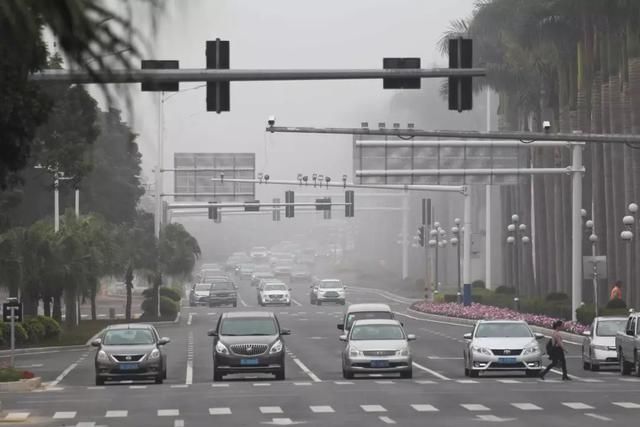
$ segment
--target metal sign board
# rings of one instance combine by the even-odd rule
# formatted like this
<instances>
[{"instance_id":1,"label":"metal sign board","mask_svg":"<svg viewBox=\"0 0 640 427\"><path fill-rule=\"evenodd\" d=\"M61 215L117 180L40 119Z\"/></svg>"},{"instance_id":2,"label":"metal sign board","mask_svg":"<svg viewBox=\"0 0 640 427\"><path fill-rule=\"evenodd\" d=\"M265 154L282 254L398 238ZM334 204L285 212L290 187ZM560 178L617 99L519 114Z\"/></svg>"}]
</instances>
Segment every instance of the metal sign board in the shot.
<instances>
[{"instance_id":1,"label":"metal sign board","mask_svg":"<svg viewBox=\"0 0 640 427\"><path fill-rule=\"evenodd\" d=\"M523 147L486 147L492 141L467 141L464 146L449 147L441 146L422 146L404 147L394 146L393 141L386 145L372 147L362 146L355 143L374 141L377 143L384 142L384 137L377 139L368 135L366 140L354 138L353 148L354 162L354 177L357 171L373 170L462 169L490 169L523 168L528 167L525 160L529 147L523 144ZM357 177L353 180L359 184L398 184L431 185L518 184L518 176L512 175L460 176L448 175L444 173L436 176L387 176L383 174L373 176ZM474 142L479 145L474 148ZM417 143L422 140L414 139Z\"/></svg>"},{"instance_id":2,"label":"metal sign board","mask_svg":"<svg viewBox=\"0 0 640 427\"><path fill-rule=\"evenodd\" d=\"M12 319L16 322L22 322L22 304L18 302L8 302L2 304L3 312L3 322L10 323Z\"/></svg>"},{"instance_id":3,"label":"metal sign board","mask_svg":"<svg viewBox=\"0 0 640 427\"><path fill-rule=\"evenodd\" d=\"M174 176L174 189L176 194L175 201L207 201L230 202L251 200L255 199L255 183L234 183L226 181L220 181L220 176L224 173L224 178L255 179L255 153L174 153L174 166L176 170Z\"/></svg>"}]
</instances>

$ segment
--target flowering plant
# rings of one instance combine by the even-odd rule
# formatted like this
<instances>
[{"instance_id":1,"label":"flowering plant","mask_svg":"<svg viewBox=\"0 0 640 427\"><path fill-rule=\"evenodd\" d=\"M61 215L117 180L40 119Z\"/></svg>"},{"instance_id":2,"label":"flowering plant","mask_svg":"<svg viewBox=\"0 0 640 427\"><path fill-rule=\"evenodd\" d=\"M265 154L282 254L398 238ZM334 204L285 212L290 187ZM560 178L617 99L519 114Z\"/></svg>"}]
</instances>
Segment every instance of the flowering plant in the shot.
<instances>
[{"instance_id":1,"label":"flowering plant","mask_svg":"<svg viewBox=\"0 0 640 427\"><path fill-rule=\"evenodd\" d=\"M35 377L35 375L33 372L29 371L22 371L22 379L31 379Z\"/></svg>"}]
</instances>

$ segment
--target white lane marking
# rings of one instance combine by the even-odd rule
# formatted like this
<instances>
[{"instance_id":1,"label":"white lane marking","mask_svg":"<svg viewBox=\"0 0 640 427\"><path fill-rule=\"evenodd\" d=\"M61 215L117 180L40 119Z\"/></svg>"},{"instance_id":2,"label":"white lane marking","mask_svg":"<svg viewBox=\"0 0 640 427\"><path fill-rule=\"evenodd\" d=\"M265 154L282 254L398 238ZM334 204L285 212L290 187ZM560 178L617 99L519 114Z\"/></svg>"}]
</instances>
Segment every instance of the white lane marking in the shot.
<instances>
[{"instance_id":1,"label":"white lane marking","mask_svg":"<svg viewBox=\"0 0 640 427\"><path fill-rule=\"evenodd\" d=\"M293 384L296 386L310 386L313 384L310 382L294 382Z\"/></svg>"},{"instance_id":2,"label":"white lane marking","mask_svg":"<svg viewBox=\"0 0 640 427\"><path fill-rule=\"evenodd\" d=\"M302 304L295 299L293 298L291 298L291 300L294 304L298 306L302 306Z\"/></svg>"},{"instance_id":3,"label":"white lane marking","mask_svg":"<svg viewBox=\"0 0 640 427\"><path fill-rule=\"evenodd\" d=\"M584 415L597 419L601 421L612 421L612 419L604 416L593 413L585 413Z\"/></svg>"},{"instance_id":4,"label":"white lane marking","mask_svg":"<svg viewBox=\"0 0 640 427\"><path fill-rule=\"evenodd\" d=\"M428 359L435 360L462 360L465 358L461 357L449 357L431 356L427 356Z\"/></svg>"},{"instance_id":5,"label":"white lane marking","mask_svg":"<svg viewBox=\"0 0 640 427\"><path fill-rule=\"evenodd\" d=\"M435 371L419 364L415 362L413 362L413 366L430 374L440 379L445 380L450 380L450 378Z\"/></svg>"},{"instance_id":6,"label":"white lane marking","mask_svg":"<svg viewBox=\"0 0 640 427\"><path fill-rule=\"evenodd\" d=\"M145 385L133 385L129 386L129 389L145 389L148 387Z\"/></svg>"},{"instance_id":7,"label":"white lane marking","mask_svg":"<svg viewBox=\"0 0 640 427\"><path fill-rule=\"evenodd\" d=\"M569 408L577 410L586 410L593 409L595 408L587 404L580 402L562 402L562 406L563 405Z\"/></svg>"},{"instance_id":8,"label":"white lane marking","mask_svg":"<svg viewBox=\"0 0 640 427\"><path fill-rule=\"evenodd\" d=\"M27 420L30 414L29 412L9 412L3 419L3 421L10 422L19 422Z\"/></svg>"},{"instance_id":9,"label":"white lane marking","mask_svg":"<svg viewBox=\"0 0 640 427\"><path fill-rule=\"evenodd\" d=\"M619 378L619 381L628 382L640 382L640 379L632 378Z\"/></svg>"},{"instance_id":10,"label":"white lane marking","mask_svg":"<svg viewBox=\"0 0 640 427\"><path fill-rule=\"evenodd\" d=\"M188 388L188 384L173 384L169 387L172 388Z\"/></svg>"},{"instance_id":11,"label":"white lane marking","mask_svg":"<svg viewBox=\"0 0 640 427\"><path fill-rule=\"evenodd\" d=\"M256 387L266 387L271 386L271 383L253 383L253 386Z\"/></svg>"},{"instance_id":12,"label":"white lane marking","mask_svg":"<svg viewBox=\"0 0 640 427\"><path fill-rule=\"evenodd\" d=\"M232 413L230 408L226 407L217 407L213 408L209 408L209 414L212 415L231 415Z\"/></svg>"},{"instance_id":13,"label":"white lane marking","mask_svg":"<svg viewBox=\"0 0 640 427\"><path fill-rule=\"evenodd\" d=\"M489 411L490 409L484 405L480 404L461 404L462 407L470 411Z\"/></svg>"},{"instance_id":14,"label":"white lane marking","mask_svg":"<svg viewBox=\"0 0 640 427\"><path fill-rule=\"evenodd\" d=\"M49 383L45 389L50 390L55 387L74 369L88 356L88 352L87 352L80 356L78 360L67 367L61 374L57 376L55 380Z\"/></svg>"},{"instance_id":15,"label":"white lane marking","mask_svg":"<svg viewBox=\"0 0 640 427\"><path fill-rule=\"evenodd\" d=\"M475 380L466 380L462 379L460 380L456 380L457 383L464 384L475 384L479 382Z\"/></svg>"},{"instance_id":16,"label":"white lane marking","mask_svg":"<svg viewBox=\"0 0 640 427\"><path fill-rule=\"evenodd\" d=\"M396 424L396 422L392 419L386 416L380 416L379 419L383 422L387 424Z\"/></svg>"},{"instance_id":17,"label":"white lane marking","mask_svg":"<svg viewBox=\"0 0 640 427\"><path fill-rule=\"evenodd\" d=\"M517 384L522 383L522 381L513 379L499 379L496 381L501 383L508 384Z\"/></svg>"},{"instance_id":18,"label":"white lane marking","mask_svg":"<svg viewBox=\"0 0 640 427\"><path fill-rule=\"evenodd\" d=\"M568 375L568 376L573 379L584 382L602 382L602 380L589 379L581 377L571 374ZM551 372L556 373L554 374L562 375L562 372L559 370L555 369L551 369Z\"/></svg>"},{"instance_id":19,"label":"white lane marking","mask_svg":"<svg viewBox=\"0 0 640 427\"><path fill-rule=\"evenodd\" d=\"M80 422L76 424L75 427L96 427L96 423L94 422Z\"/></svg>"},{"instance_id":20,"label":"white lane marking","mask_svg":"<svg viewBox=\"0 0 640 427\"><path fill-rule=\"evenodd\" d=\"M214 316L218 313L214 312L208 312L207 315L210 316Z\"/></svg>"},{"instance_id":21,"label":"white lane marking","mask_svg":"<svg viewBox=\"0 0 640 427\"><path fill-rule=\"evenodd\" d=\"M179 410L177 409L159 409L161 410L157 410L157 416L168 416L166 417L175 416L179 416Z\"/></svg>"},{"instance_id":22,"label":"white lane marking","mask_svg":"<svg viewBox=\"0 0 640 427\"><path fill-rule=\"evenodd\" d=\"M77 413L74 411L58 411L60 412L55 412L54 416L53 414L53 419L71 419L75 418Z\"/></svg>"},{"instance_id":23,"label":"white lane marking","mask_svg":"<svg viewBox=\"0 0 640 427\"><path fill-rule=\"evenodd\" d=\"M324 406L320 405L322 406L310 406L311 411L314 413L335 413L334 409L330 406Z\"/></svg>"},{"instance_id":24,"label":"white lane marking","mask_svg":"<svg viewBox=\"0 0 640 427\"><path fill-rule=\"evenodd\" d=\"M187 322L187 326L191 326L193 318L194 313L189 313L188 319Z\"/></svg>"},{"instance_id":25,"label":"white lane marking","mask_svg":"<svg viewBox=\"0 0 640 427\"><path fill-rule=\"evenodd\" d=\"M16 365L15 368L18 369L22 369L37 368L45 366L42 364L31 364L29 365Z\"/></svg>"},{"instance_id":26,"label":"white lane marking","mask_svg":"<svg viewBox=\"0 0 640 427\"><path fill-rule=\"evenodd\" d=\"M185 381L185 385L191 385L193 382L193 366L194 344L194 336L193 331L190 331L188 336L187 359Z\"/></svg>"},{"instance_id":27,"label":"white lane marking","mask_svg":"<svg viewBox=\"0 0 640 427\"><path fill-rule=\"evenodd\" d=\"M283 412L282 408L278 406L261 406L259 409L262 414L282 414Z\"/></svg>"},{"instance_id":28,"label":"white lane marking","mask_svg":"<svg viewBox=\"0 0 640 427\"><path fill-rule=\"evenodd\" d=\"M175 420L174 421L174 427L184 427L185 424L184 421L185 420L177 419Z\"/></svg>"},{"instance_id":29,"label":"white lane marking","mask_svg":"<svg viewBox=\"0 0 640 427\"><path fill-rule=\"evenodd\" d=\"M420 412L435 412L439 411L437 408L432 405L426 404L412 404L411 406L415 411Z\"/></svg>"},{"instance_id":30,"label":"white lane marking","mask_svg":"<svg viewBox=\"0 0 640 427\"><path fill-rule=\"evenodd\" d=\"M107 388L104 386L89 386L88 385L87 390L103 390Z\"/></svg>"},{"instance_id":31,"label":"white lane marking","mask_svg":"<svg viewBox=\"0 0 640 427\"><path fill-rule=\"evenodd\" d=\"M415 380L414 382L418 384L424 385L429 384L437 384L437 382L436 381L428 380Z\"/></svg>"},{"instance_id":32,"label":"white lane marking","mask_svg":"<svg viewBox=\"0 0 640 427\"><path fill-rule=\"evenodd\" d=\"M369 412L367 413L374 412L387 412L387 411L383 406L379 405L360 405L360 406L364 412Z\"/></svg>"},{"instance_id":33,"label":"white lane marking","mask_svg":"<svg viewBox=\"0 0 640 427\"><path fill-rule=\"evenodd\" d=\"M347 381L335 381L334 384L339 385L353 385L354 383L355 382Z\"/></svg>"},{"instance_id":34,"label":"white lane marking","mask_svg":"<svg viewBox=\"0 0 640 427\"><path fill-rule=\"evenodd\" d=\"M212 384L211 386L215 388L224 388L229 387L229 384L225 383L222 383L218 384Z\"/></svg>"},{"instance_id":35,"label":"white lane marking","mask_svg":"<svg viewBox=\"0 0 640 427\"><path fill-rule=\"evenodd\" d=\"M296 365L308 376L315 382L322 382L322 380L315 374L302 362L296 357L290 354L290 356Z\"/></svg>"},{"instance_id":36,"label":"white lane marking","mask_svg":"<svg viewBox=\"0 0 640 427\"><path fill-rule=\"evenodd\" d=\"M511 403L511 405L518 409L526 411L538 410L542 410L542 408L534 404L530 403Z\"/></svg>"},{"instance_id":37,"label":"white lane marking","mask_svg":"<svg viewBox=\"0 0 640 427\"><path fill-rule=\"evenodd\" d=\"M410 315L405 313L394 311L394 314L406 317L411 319L416 320L432 323L443 324L453 326L466 327L464 328L472 329L474 325L468 324L458 323L446 321L422 318ZM417 313L421 313L413 310L411 310Z\"/></svg>"},{"instance_id":38,"label":"white lane marking","mask_svg":"<svg viewBox=\"0 0 640 427\"><path fill-rule=\"evenodd\" d=\"M105 418L123 418L128 416L128 411L126 410L108 410L107 412L106 410Z\"/></svg>"},{"instance_id":39,"label":"white lane marking","mask_svg":"<svg viewBox=\"0 0 640 427\"><path fill-rule=\"evenodd\" d=\"M476 420L481 421L492 422L496 423L501 422L499 423L504 422L514 421L517 419L513 418L502 418L492 414L488 415L477 415L477 416Z\"/></svg>"},{"instance_id":40,"label":"white lane marking","mask_svg":"<svg viewBox=\"0 0 640 427\"><path fill-rule=\"evenodd\" d=\"M238 298L242 306L247 307L249 307L249 305L244 301L242 297L238 294Z\"/></svg>"},{"instance_id":41,"label":"white lane marking","mask_svg":"<svg viewBox=\"0 0 640 427\"><path fill-rule=\"evenodd\" d=\"M389 384L395 384L395 382L391 380L378 380L374 382L377 384L382 384L380 385Z\"/></svg>"},{"instance_id":42,"label":"white lane marking","mask_svg":"<svg viewBox=\"0 0 640 427\"><path fill-rule=\"evenodd\" d=\"M640 404L639 404L632 402L612 402L612 404L626 409L640 409Z\"/></svg>"}]
</instances>

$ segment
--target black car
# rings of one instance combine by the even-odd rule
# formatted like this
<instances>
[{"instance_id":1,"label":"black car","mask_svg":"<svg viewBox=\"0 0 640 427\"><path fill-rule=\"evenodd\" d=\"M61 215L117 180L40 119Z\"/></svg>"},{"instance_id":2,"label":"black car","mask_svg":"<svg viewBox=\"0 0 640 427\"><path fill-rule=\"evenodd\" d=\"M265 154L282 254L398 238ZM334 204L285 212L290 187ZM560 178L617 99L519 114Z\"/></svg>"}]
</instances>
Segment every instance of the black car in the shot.
<instances>
[{"instance_id":1,"label":"black car","mask_svg":"<svg viewBox=\"0 0 640 427\"><path fill-rule=\"evenodd\" d=\"M220 316L215 330L211 330L208 334L213 337L213 381L221 381L224 375L243 373L269 373L275 375L276 380L285 380L285 345L282 336L291 334L289 330L281 329L279 322L274 313L268 312L226 312Z\"/></svg>"},{"instance_id":2,"label":"black car","mask_svg":"<svg viewBox=\"0 0 640 427\"><path fill-rule=\"evenodd\" d=\"M221 281L212 283L209 292L209 307L225 305L237 306L237 291L235 286L232 282L228 281Z\"/></svg>"},{"instance_id":3,"label":"black car","mask_svg":"<svg viewBox=\"0 0 640 427\"><path fill-rule=\"evenodd\" d=\"M160 385L167 376L167 358L162 346L170 342L169 338L160 337L154 326L146 324L120 324L107 327L98 339L92 341L92 346L99 348L95 357L95 385L102 385L107 380L153 380Z\"/></svg>"}]
</instances>

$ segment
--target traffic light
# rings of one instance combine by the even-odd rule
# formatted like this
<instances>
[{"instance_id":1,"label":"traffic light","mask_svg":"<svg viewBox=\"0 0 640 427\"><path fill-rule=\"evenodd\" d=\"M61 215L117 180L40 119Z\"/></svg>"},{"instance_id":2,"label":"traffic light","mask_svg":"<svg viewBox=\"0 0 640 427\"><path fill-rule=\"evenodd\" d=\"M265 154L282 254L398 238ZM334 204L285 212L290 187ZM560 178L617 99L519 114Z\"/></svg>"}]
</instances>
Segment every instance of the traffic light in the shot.
<instances>
[{"instance_id":1,"label":"traffic light","mask_svg":"<svg viewBox=\"0 0 640 427\"><path fill-rule=\"evenodd\" d=\"M209 202L210 205L208 209L208 217L210 220L214 220L216 222L220 222L218 221L220 214L217 206L214 206L219 202Z\"/></svg>"},{"instance_id":2,"label":"traffic light","mask_svg":"<svg viewBox=\"0 0 640 427\"><path fill-rule=\"evenodd\" d=\"M179 82L143 82L141 85L141 91L164 92L174 92L179 91ZM179 69L179 60L141 60L141 69Z\"/></svg>"},{"instance_id":3,"label":"traffic light","mask_svg":"<svg viewBox=\"0 0 640 427\"><path fill-rule=\"evenodd\" d=\"M345 217L354 217L354 191L352 190L349 190L345 191Z\"/></svg>"},{"instance_id":4,"label":"traffic light","mask_svg":"<svg viewBox=\"0 0 640 427\"><path fill-rule=\"evenodd\" d=\"M420 58L383 58L383 69L421 69L421 62ZM421 82L420 78L383 78L383 89L421 89Z\"/></svg>"},{"instance_id":5,"label":"traffic light","mask_svg":"<svg viewBox=\"0 0 640 427\"><path fill-rule=\"evenodd\" d=\"M280 204L280 199L278 198L274 198L273 200L274 206L272 212L272 217L273 221L280 221L281 217L280 207L279 202Z\"/></svg>"},{"instance_id":6,"label":"traffic light","mask_svg":"<svg viewBox=\"0 0 640 427\"><path fill-rule=\"evenodd\" d=\"M289 204L294 204L294 191L286 191L285 194L285 217L288 218L293 218L294 216L294 206Z\"/></svg>"},{"instance_id":7,"label":"traffic light","mask_svg":"<svg viewBox=\"0 0 640 427\"><path fill-rule=\"evenodd\" d=\"M260 210L260 201L258 200L251 200L253 201L248 201L244 203L244 208L245 212L256 212Z\"/></svg>"},{"instance_id":8,"label":"traffic light","mask_svg":"<svg viewBox=\"0 0 640 427\"><path fill-rule=\"evenodd\" d=\"M472 77L449 77L448 81L449 103L449 110L456 110L459 112L472 109L472 103L473 99L472 92ZM460 37L449 39L449 69L467 69L472 68L473 61L472 58L472 40Z\"/></svg>"},{"instance_id":9,"label":"traffic light","mask_svg":"<svg viewBox=\"0 0 640 427\"><path fill-rule=\"evenodd\" d=\"M206 100L207 106L207 111L214 111L218 113L225 111L230 111L230 81L217 81L215 82L207 82L207 96ZM230 46L229 41L217 40L206 42L206 69L229 69L230 65Z\"/></svg>"},{"instance_id":10,"label":"traffic light","mask_svg":"<svg viewBox=\"0 0 640 427\"><path fill-rule=\"evenodd\" d=\"M425 246L425 226L423 225L418 228L418 238L420 246L423 247Z\"/></svg>"},{"instance_id":11,"label":"traffic light","mask_svg":"<svg viewBox=\"0 0 640 427\"><path fill-rule=\"evenodd\" d=\"M322 198L316 199L316 203L315 206L316 210L321 210L325 211L327 210L331 211L331 198L329 197L324 197L326 198Z\"/></svg>"}]
</instances>

